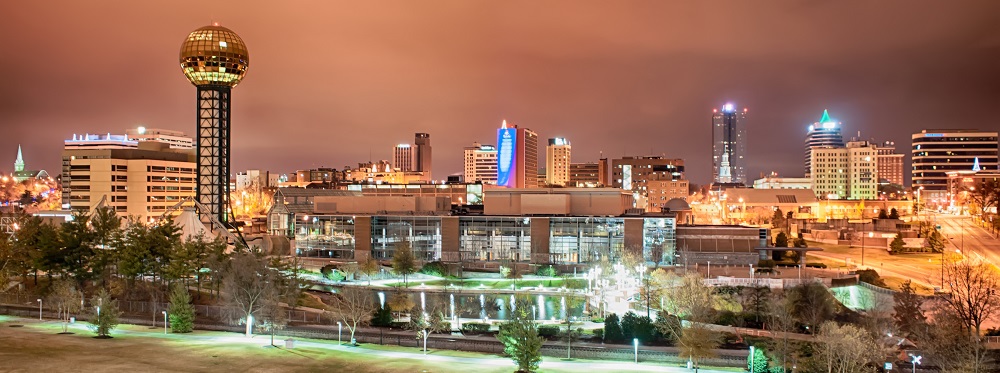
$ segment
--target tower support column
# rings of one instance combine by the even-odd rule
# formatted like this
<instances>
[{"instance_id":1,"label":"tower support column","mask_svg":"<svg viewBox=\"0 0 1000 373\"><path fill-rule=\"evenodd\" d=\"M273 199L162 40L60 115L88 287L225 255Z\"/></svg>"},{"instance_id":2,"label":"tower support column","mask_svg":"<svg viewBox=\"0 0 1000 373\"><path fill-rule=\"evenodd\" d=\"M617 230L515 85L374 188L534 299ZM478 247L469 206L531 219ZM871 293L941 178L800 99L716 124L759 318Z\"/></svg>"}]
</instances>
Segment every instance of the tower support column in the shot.
<instances>
[{"instance_id":1,"label":"tower support column","mask_svg":"<svg viewBox=\"0 0 1000 373\"><path fill-rule=\"evenodd\" d=\"M197 85L197 116L198 120L197 139L197 181L196 200L208 210L202 211L201 220L207 225L211 224L210 216L214 216L225 225L229 221L230 167L230 105L231 87L226 85ZM227 227L212 227L225 229Z\"/></svg>"}]
</instances>

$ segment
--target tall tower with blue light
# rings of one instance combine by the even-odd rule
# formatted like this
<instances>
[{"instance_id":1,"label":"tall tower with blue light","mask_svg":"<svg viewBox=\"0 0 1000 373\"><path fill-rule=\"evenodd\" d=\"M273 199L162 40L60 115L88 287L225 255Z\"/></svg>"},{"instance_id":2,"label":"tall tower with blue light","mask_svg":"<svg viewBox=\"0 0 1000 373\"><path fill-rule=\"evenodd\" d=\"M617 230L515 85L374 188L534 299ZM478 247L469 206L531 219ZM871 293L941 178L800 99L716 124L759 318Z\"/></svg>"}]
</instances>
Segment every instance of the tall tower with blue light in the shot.
<instances>
[{"instance_id":1,"label":"tall tower with blue light","mask_svg":"<svg viewBox=\"0 0 1000 373\"><path fill-rule=\"evenodd\" d=\"M208 210L201 210L201 220L206 223L211 221L210 216L214 216L225 225L230 219L229 192L231 135L230 122L231 90L242 81L248 69L249 57L246 45L236 33L217 24L193 30L180 47L180 67L189 81L196 86L197 99L196 113L197 133L196 137L197 179L196 200Z\"/></svg>"},{"instance_id":2,"label":"tall tower with blue light","mask_svg":"<svg viewBox=\"0 0 1000 373\"><path fill-rule=\"evenodd\" d=\"M725 103L721 108L713 109L712 125L713 133L712 140L713 182L726 184L732 183L747 184L747 146L746 119L747 109L738 110L734 103Z\"/></svg>"}]
</instances>

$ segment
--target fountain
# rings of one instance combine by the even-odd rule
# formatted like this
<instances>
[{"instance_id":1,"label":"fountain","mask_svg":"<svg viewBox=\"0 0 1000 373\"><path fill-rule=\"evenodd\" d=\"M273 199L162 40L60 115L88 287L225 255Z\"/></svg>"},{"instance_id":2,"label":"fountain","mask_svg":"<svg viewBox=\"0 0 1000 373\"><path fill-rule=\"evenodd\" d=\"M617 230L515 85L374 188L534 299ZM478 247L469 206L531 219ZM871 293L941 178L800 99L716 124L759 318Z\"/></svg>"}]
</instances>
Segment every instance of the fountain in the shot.
<instances>
[{"instance_id":1,"label":"fountain","mask_svg":"<svg viewBox=\"0 0 1000 373\"><path fill-rule=\"evenodd\" d=\"M544 295L539 294L537 298L538 315L537 319L542 320L545 318L545 310Z\"/></svg>"},{"instance_id":2,"label":"fountain","mask_svg":"<svg viewBox=\"0 0 1000 373\"><path fill-rule=\"evenodd\" d=\"M567 318L567 311L566 298L564 295L562 298L561 296L560 307L561 305L560 312L560 318L565 319Z\"/></svg>"},{"instance_id":3,"label":"fountain","mask_svg":"<svg viewBox=\"0 0 1000 373\"><path fill-rule=\"evenodd\" d=\"M451 317L453 320L456 316L456 313L455 298L454 294L449 294L450 298L450 307Z\"/></svg>"},{"instance_id":4,"label":"fountain","mask_svg":"<svg viewBox=\"0 0 1000 373\"><path fill-rule=\"evenodd\" d=\"M479 301L480 299L480 309L481 309L480 313L480 317L481 319L485 319L486 317L485 298L484 294L480 294Z\"/></svg>"}]
</instances>

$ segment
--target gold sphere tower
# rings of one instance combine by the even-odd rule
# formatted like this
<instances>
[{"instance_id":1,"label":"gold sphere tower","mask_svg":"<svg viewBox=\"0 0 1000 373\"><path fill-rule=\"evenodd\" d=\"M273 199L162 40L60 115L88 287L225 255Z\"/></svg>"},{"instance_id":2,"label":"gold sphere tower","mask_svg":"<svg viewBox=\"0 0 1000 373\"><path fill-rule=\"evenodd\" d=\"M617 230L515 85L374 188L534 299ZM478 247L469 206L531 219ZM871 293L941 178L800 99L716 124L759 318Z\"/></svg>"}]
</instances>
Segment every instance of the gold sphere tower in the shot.
<instances>
[{"instance_id":1,"label":"gold sphere tower","mask_svg":"<svg viewBox=\"0 0 1000 373\"><path fill-rule=\"evenodd\" d=\"M201 220L210 224L214 215L227 229L231 214L229 202L230 148L230 118L231 90L242 81L248 69L249 56L245 43L237 34L227 28L215 24L196 29L187 36L180 49L180 66L185 76L197 88L197 107L196 111L197 125L197 177L196 200L202 205Z\"/></svg>"}]
</instances>

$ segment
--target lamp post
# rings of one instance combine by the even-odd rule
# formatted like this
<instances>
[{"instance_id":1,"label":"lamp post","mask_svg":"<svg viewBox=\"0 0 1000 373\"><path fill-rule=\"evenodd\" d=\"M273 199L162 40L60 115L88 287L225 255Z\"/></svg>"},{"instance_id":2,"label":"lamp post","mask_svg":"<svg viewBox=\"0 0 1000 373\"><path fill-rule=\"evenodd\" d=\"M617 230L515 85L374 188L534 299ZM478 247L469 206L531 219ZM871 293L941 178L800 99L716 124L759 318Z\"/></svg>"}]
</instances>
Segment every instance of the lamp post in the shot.
<instances>
[{"instance_id":1,"label":"lamp post","mask_svg":"<svg viewBox=\"0 0 1000 373\"><path fill-rule=\"evenodd\" d=\"M339 321L337 322L338 328L338 345L342 345L341 338L342 327L342 323Z\"/></svg>"},{"instance_id":2,"label":"lamp post","mask_svg":"<svg viewBox=\"0 0 1000 373\"><path fill-rule=\"evenodd\" d=\"M861 266L864 267L865 249L865 244L864 240L866 235L862 235L862 249L861 262ZM874 234L874 232L868 232L868 233L867 237L872 238Z\"/></svg>"},{"instance_id":3,"label":"lamp post","mask_svg":"<svg viewBox=\"0 0 1000 373\"><path fill-rule=\"evenodd\" d=\"M751 345L750 348L750 361L749 368L750 373L755 373L754 368L754 360L755 346Z\"/></svg>"},{"instance_id":4,"label":"lamp post","mask_svg":"<svg viewBox=\"0 0 1000 373\"><path fill-rule=\"evenodd\" d=\"M38 298L37 301L39 305L39 320L42 321L42 304L43 302L41 298Z\"/></svg>"},{"instance_id":5,"label":"lamp post","mask_svg":"<svg viewBox=\"0 0 1000 373\"><path fill-rule=\"evenodd\" d=\"M167 332L168 322L168 315L166 311L161 311L163 315L164 321L164 333L165 335L169 332Z\"/></svg>"},{"instance_id":6,"label":"lamp post","mask_svg":"<svg viewBox=\"0 0 1000 373\"><path fill-rule=\"evenodd\" d=\"M709 261L707 261L707 274L706 278L711 278L710 272L711 270L711 262Z\"/></svg>"}]
</instances>

